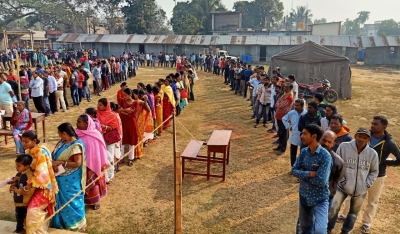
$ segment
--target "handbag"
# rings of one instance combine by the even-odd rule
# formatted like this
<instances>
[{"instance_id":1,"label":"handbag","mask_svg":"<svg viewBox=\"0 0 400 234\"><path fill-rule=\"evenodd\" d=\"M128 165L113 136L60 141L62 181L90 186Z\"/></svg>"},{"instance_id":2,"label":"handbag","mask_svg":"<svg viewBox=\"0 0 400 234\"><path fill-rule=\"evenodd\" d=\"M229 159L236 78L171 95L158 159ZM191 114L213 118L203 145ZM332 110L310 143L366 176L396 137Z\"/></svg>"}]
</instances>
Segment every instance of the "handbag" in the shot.
<instances>
[{"instance_id":1,"label":"handbag","mask_svg":"<svg viewBox=\"0 0 400 234\"><path fill-rule=\"evenodd\" d=\"M188 95L185 89L182 89L181 91L180 89L181 99L188 98Z\"/></svg>"},{"instance_id":2,"label":"handbag","mask_svg":"<svg viewBox=\"0 0 400 234\"><path fill-rule=\"evenodd\" d=\"M110 131L103 134L103 135L106 145L110 145L120 141L121 139L121 137L117 129L114 129Z\"/></svg>"}]
</instances>

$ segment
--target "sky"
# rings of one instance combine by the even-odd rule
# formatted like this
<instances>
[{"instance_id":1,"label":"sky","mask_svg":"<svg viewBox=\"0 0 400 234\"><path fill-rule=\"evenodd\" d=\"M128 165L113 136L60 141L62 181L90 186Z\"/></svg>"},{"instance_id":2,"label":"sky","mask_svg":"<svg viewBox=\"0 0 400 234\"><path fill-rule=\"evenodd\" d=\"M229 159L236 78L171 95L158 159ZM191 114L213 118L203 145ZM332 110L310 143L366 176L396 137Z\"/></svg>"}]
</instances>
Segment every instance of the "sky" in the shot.
<instances>
[{"instance_id":1,"label":"sky","mask_svg":"<svg viewBox=\"0 0 400 234\"><path fill-rule=\"evenodd\" d=\"M352 19L356 19L358 11L370 11L370 18L366 23L372 23L376 21L388 19L393 19L398 22L400 18L399 10L400 4L398 0L281 0L284 5L284 14L286 15L292 7L292 1L294 9L297 6L308 6L313 15L313 19L320 18L326 18L328 22L337 21L345 21L347 18ZM175 4L173 0L157 0L158 3L166 12L169 19L172 15L172 11ZM232 10L233 4L236 0L221 0L228 10ZM178 2L186 2L186 0L175 0Z\"/></svg>"}]
</instances>

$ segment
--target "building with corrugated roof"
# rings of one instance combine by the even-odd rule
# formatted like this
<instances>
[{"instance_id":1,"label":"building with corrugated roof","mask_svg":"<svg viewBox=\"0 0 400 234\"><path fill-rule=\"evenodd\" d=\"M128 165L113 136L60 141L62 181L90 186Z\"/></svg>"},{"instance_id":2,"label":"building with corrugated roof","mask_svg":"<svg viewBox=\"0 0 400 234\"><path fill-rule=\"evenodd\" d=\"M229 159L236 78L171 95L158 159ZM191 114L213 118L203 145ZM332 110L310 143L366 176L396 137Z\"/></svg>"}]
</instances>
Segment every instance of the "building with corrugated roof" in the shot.
<instances>
[{"instance_id":1,"label":"building with corrugated roof","mask_svg":"<svg viewBox=\"0 0 400 234\"><path fill-rule=\"evenodd\" d=\"M157 53L161 51L169 53L188 54L215 53L217 49L227 50L230 55L240 57L243 55L252 55L252 61L270 62L270 57L292 47L311 41L335 51L348 57L351 63L357 63L358 52L359 48L366 48L365 61L366 64L395 64L400 65L400 41L399 36L375 37L339 36L322 36L312 35L290 36L261 36L253 35L249 36L213 35L156 35L114 34L103 35L97 34L63 34L58 39L54 45L54 49L61 46L69 50L78 49L90 49L95 48L98 52L99 56L106 57L113 55L117 56L121 55L124 50L134 52ZM386 53L387 50L394 50L394 59L387 58L390 53Z\"/></svg>"}]
</instances>

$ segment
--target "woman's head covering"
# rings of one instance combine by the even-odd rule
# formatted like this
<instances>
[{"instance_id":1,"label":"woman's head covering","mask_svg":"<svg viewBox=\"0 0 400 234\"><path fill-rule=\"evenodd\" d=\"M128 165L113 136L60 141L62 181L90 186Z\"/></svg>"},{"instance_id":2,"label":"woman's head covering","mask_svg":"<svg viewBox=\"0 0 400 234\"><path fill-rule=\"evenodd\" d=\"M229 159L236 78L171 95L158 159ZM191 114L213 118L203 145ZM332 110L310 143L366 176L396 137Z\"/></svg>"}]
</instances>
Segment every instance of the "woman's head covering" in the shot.
<instances>
[{"instance_id":1,"label":"woman's head covering","mask_svg":"<svg viewBox=\"0 0 400 234\"><path fill-rule=\"evenodd\" d=\"M117 129L120 134L122 134L122 131L118 122L118 120L116 116L112 110L111 109L109 100L107 98L107 101L106 110L103 111L97 110L97 118L100 123L107 126L111 126L113 128Z\"/></svg>"},{"instance_id":2,"label":"woman's head covering","mask_svg":"<svg viewBox=\"0 0 400 234\"><path fill-rule=\"evenodd\" d=\"M97 130L94 122L91 117L87 115L88 122L88 126L86 130L76 129L76 133L85 145L86 155L86 159L87 167L94 172L99 176L101 172L102 166L107 166L107 152L105 143L102 134Z\"/></svg>"}]
</instances>

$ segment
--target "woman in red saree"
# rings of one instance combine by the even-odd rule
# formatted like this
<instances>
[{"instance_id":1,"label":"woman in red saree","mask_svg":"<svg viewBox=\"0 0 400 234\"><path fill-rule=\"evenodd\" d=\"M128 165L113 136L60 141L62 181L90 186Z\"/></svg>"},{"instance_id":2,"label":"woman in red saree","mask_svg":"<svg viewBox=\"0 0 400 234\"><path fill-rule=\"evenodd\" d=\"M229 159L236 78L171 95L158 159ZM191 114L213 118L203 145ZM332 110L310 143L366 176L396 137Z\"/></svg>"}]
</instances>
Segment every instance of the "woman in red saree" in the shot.
<instances>
[{"instance_id":1,"label":"woman in red saree","mask_svg":"<svg viewBox=\"0 0 400 234\"><path fill-rule=\"evenodd\" d=\"M86 165L87 169L86 182L87 185L91 184L97 177L101 175L102 170L107 168L108 164L107 159L107 152L103 137L99 131L97 130L94 122L90 116L85 114L79 116L77 120L77 126L76 133L81 141L85 144L86 158ZM95 210L100 209L100 198L107 195L107 189L105 177L103 176L87 189L86 188L84 199L85 204L93 206Z\"/></svg>"},{"instance_id":2,"label":"woman in red saree","mask_svg":"<svg viewBox=\"0 0 400 234\"><path fill-rule=\"evenodd\" d=\"M47 233L49 222L44 223L45 219L54 212L55 200L55 195L59 192L52 165L52 160L50 151L45 147L39 145L40 141L34 131L29 130L22 133L22 143L27 153L33 157L33 161L30 168L34 171L34 175L27 183L29 184L23 189L28 190L32 187L36 188L34 195L32 197L28 207L25 226L27 234L40 233Z\"/></svg>"},{"instance_id":3,"label":"woman in red saree","mask_svg":"<svg viewBox=\"0 0 400 234\"><path fill-rule=\"evenodd\" d=\"M110 106L110 102L106 98L102 98L98 100L97 111L97 118L101 125L103 135L108 132L112 131L116 128L120 136L122 130L119 124L118 118L112 110ZM114 159L116 147L117 142L110 144L106 144L107 152L107 158L109 165L111 165L112 169L107 170L106 177L106 179L107 183L112 182L111 181L114 177Z\"/></svg>"},{"instance_id":4,"label":"woman in red saree","mask_svg":"<svg viewBox=\"0 0 400 234\"><path fill-rule=\"evenodd\" d=\"M135 150L133 150L133 147L138 144L138 131L137 116L137 112L139 108L139 103L132 99L132 90L126 87L123 91L124 99L120 108L118 111L121 119L123 129L129 129L129 131L123 131L122 142L122 149L121 154L123 155L125 154L124 149L127 144L129 148L129 161L128 165L131 166L133 165L133 161L135 157Z\"/></svg>"},{"instance_id":5,"label":"woman in red saree","mask_svg":"<svg viewBox=\"0 0 400 234\"><path fill-rule=\"evenodd\" d=\"M134 100L137 104L138 109L137 110L136 115L138 130L138 143L136 148L135 149L135 158L139 158L140 159L143 155L144 135L146 128L146 114L151 112L150 111L150 107L147 103L147 96L144 97L146 101L144 101L140 100L139 91L138 89L135 89L132 91Z\"/></svg>"},{"instance_id":6,"label":"woman in red saree","mask_svg":"<svg viewBox=\"0 0 400 234\"><path fill-rule=\"evenodd\" d=\"M163 120L166 121L163 127L165 129L169 127L170 127L170 119L167 119L174 113L175 107L175 100L172 87L170 85L170 80L166 79L164 85L162 86L162 90L164 94L163 103Z\"/></svg>"},{"instance_id":7,"label":"woman in red saree","mask_svg":"<svg viewBox=\"0 0 400 234\"><path fill-rule=\"evenodd\" d=\"M163 124L163 107L162 98L162 94L157 86L153 86L153 92L155 99L155 108L156 118L156 122L158 129L157 134L158 132L158 136L161 136L163 129L162 122Z\"/></svg>"}]
</instances>

